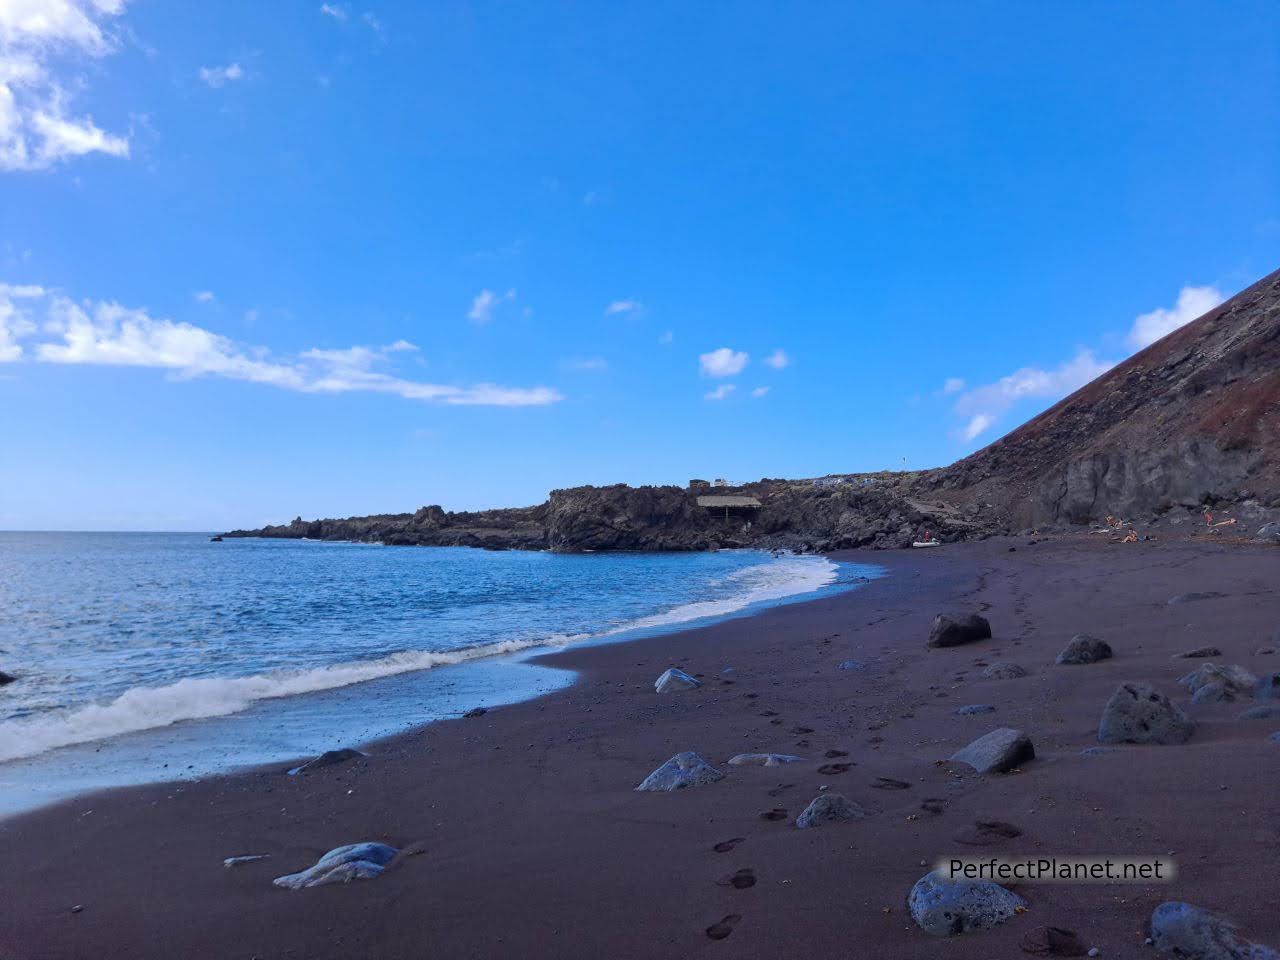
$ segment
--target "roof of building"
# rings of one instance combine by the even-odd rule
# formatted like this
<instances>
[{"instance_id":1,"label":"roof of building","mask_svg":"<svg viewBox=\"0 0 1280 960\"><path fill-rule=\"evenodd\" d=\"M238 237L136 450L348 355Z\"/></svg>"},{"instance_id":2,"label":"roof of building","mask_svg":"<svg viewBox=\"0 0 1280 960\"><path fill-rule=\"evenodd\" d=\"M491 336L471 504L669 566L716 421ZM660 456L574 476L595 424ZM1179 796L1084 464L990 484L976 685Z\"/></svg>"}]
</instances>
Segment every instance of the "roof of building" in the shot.
<instances>
[{"instance_id":1,"label":"roof of building","mask_svg":"<svg viewBox=\"0 0 1280 960\"><path fill-rule=\"evenodd\" d=\"M702 507L715 508L758 508L762 505L757 498L749 496L733 495L705 495L697 497L697 504Z\"/></svg>"}]
</instances>

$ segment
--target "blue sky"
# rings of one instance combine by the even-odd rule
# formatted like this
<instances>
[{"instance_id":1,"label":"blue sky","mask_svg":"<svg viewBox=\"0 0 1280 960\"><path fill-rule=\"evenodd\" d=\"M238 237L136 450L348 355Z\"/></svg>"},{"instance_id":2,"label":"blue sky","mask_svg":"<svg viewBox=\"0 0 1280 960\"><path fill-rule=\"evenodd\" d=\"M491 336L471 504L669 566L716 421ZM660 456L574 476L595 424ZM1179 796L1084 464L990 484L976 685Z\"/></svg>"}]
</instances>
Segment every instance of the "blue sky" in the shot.
<instances>
[{"instance_id":1,"label":"blue sky","mask_svg":"<svg viewBox=\"0 0 1280 960\"><path fill-rule=\"evenodd\" d=\"M787 476L945 464L988 443L1143 344L1280 266L1280 8L1272 3L869 4L271 3L166 4L152 0L0 0L0 529L216 529L303 517L408 510L433 501L455 509L538 502L557 485Z\"/></svg>"}]
</instances>

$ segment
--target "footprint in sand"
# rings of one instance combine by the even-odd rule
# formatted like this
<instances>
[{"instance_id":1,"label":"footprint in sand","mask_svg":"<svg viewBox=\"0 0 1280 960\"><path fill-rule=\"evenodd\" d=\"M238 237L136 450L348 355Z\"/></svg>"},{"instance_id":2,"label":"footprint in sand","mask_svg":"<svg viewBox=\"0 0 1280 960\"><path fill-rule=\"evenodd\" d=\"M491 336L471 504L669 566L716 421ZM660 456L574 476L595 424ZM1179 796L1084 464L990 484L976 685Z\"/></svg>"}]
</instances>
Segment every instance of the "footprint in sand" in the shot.
<instances>
[{"instance_id":1,"label":"footprint in sand","mask_svg":"<svg viewBox=\"0 0 1280 960\"><path fill-rule=\"evenodd\" d=\"M834 749L830 749L823 754L826 759L833 759L841 757L845 757L849 755L848 751Z\"/></svg>"},{"instance_id":2,"label":"footprint in sand","mask_svg":"<svg viewBox=\"0 0 1280 960\"><path fill-rule=\"evenodd\" d=\"M730 886L736 889L746 889L756 885L756 879L753 869L749 868L742 868L732 874L722 878L717 882L723 886Z\"/></svg>"},{"instance_id":3,"label":"footprint in sand","mask_svg":"<svg viewBox=\"0 0 1280 960\"><path fill-rule=\"evenodd\" d=\"M824 775L834 775L848 772L855 764L848 762L839 762L822 765L818 768L817 773Z\"/></svg>"},{"instance_id":4,"label":"footprint in sand","mask_svg":"<svg viewBox=\"0 0 1280 960\"><path fill-rule=\"evenodd\" d=\"M801 726L792 728L791 733L799 735L809 734L814 732L815 729Z\"/></svg>"},{"instance_id":5,"label":"footprint in sand","mask_svg":"<svg viewBox=\"0 0 1280 960\"><path fill-rule=\"evenodd\" d=\"M968 845L982 846L996 844L1022 835L1023 831L1015 825L1003 821L982 819L976 821L971 825L963 828L952 837L956 842Z\"/></svg>"},{"instance_id":6,"label":"footprint in sand","mask_svg":"<svg viewBox=\"0 0 1280 960\"><path fill-rule=\"evenodd\" d=\"M947 800L943 798L927 798L920 803L920 808L926 812L936 815L942 814L946 804Z\"/></svg>"},{"instance_id":7,"label":"footprint in sand","mask_svg":"<svg viewBox=\"0 0 1280 960\"><path fill-rule=\"evenodd\" d=\"M774 808L760 814L761 819L772 822L782 821L788 819L789 815L787 809L783 808Z\"/></svg>"},{"instance_id":8,"label":"footprint in sand","mask_svg":"<svg viewBox=\"0 0 1280 960\"><path fill-rule=\"evenodd\" d=\"M745 841L745 838L738 837L714 844L713 850L718 853L725 853L731 851L739 844Z\"/></svg>"},{"instance_id":9,"label":"footprint in sand","mask_svg":"<svg viewBox=\"0 0 1280 960\"><path fill-rule=\"evenodd\" d=\"M806 739L802 739L795 742L795 747L803 749L810 747L810 741Z\"/></svg>"},{"instance_id":10,"label":"footprint in sand","mask_svg":"<svg viewBox=\"0 0 1280 960\"><path fill-rule=\"evenodd\" d=\"M733 914L725 916L719 921L706 928L706 935L713 940L722 940L729 936L732 932L734 926L742 919L741 915Z\"/></svg>"},{"instance_id":11,"label":"footprint in sand","mask_svg":"<svg viewBox=\"0 0 1280 960\"><path fill-rule=\"evenodd\" d=\"M871 785L873 789L894 790L903 790L910 789L911 785L907 782L891 778L881 777L877 777Z\"/></svg>"},{"instance_id":12,"label":"footprint in sand","mask_svg":"<svg viewBox=\"0 0 1280 960\"><path fill-rule=\"evenodd\" d=\"M781 725L784 721L780 718L776 718L769 720L770 724L775 725Z\"/></svg>"},{"instance_id":13,"label":"footprint in sand","mask_svg":"<svg viewBox=\"0 0 1280 960\"><path fill-rule=\"evenodd\" d=\"M770 797L776 797L795 786L794 784L783 784L771 789L767 792Z\"/></svg>"}]
</instances>

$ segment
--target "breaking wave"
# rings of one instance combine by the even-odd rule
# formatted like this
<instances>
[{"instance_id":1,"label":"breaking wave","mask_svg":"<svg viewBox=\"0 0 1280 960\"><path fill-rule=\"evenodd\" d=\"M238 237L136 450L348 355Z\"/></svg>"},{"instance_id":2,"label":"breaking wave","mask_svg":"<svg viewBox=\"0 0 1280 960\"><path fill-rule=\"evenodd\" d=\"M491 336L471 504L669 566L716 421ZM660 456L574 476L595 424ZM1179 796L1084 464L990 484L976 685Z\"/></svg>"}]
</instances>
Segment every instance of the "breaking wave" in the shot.
<instances>
[{"instance_id":1,"label":"breaking wave","mask_svg":"<svg viewBox=\"0 0 1280 960\"><path fill-rule=\"evenodd\" d=\"M594 633L560 634L530 639L505 640L451 650L405 650L380 658L294 671L278 670L256 675L228 678L188 678L158 687L133 687L109 702L72 708L63 713L0 722L0 762L30 757L55 749L194 720L225 716L243 711L260 701L329 690L390 676L538 648L559 647L596 638L671 627L699 620L730 615L755 604L814 591L835 581L838 567L824 558L788 556L735 571L711 585L725 596L682 604L662 612L624 622Z\"/></svg>"}]
</instances>

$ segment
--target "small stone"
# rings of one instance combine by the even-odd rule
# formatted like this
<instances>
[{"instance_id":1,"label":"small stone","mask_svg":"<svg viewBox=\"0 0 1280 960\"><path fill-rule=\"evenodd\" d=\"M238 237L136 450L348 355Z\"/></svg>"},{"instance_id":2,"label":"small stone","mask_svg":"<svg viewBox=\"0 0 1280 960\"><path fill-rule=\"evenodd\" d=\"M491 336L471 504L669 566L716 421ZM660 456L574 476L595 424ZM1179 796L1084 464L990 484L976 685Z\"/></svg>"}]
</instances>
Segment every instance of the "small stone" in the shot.
<instances>
[{"instance_id":1,"label":"small stone","mask_svg":"<svg viewBox=\"0 0 1280 960\"><path fill-rule=\"evenodd\" d=\"M1190 592L1178 595L1167 601L1168 605L1176 605L1213 599L1224 597L1224 594L1216 591L1204 591L1200 592Z\"/></svg>"},{"instance_id":2,"label":"small stone","mask_svg":"<svg viewBox=\"0 0 1280 960\"><path fill-rule=\"evenodd\" d=\"M488 712L486 707L475 707L461 714L463 718L477 718L483 716Z\"/></svg>"},{"instance_id":3,"label":"small stone","mask_svg":"<svg viewBox=\"0 0 1280 960\"><path fill-rule=\"evenodd\" d=\"M1056 663L1060 665L1081 665L1094 663L1112 657L1112 651L1109 645L1103 640L1088 635L1080 634L1075 636L1059 654L1056 659Z\"/></svg>"},{"instance_id":4,"label":"small stone","mask_svg":"<svg viewBox=\"0 0 1280 960\"><path fill-rule=\"evenodd\" d=\"M948 936L992 928L1010 919L1027 906L1025 899L1009 890L991 882L951 880L938 870L919 879L908 895L908 906L914 920L925 932L937 936Z\"/></svg>"},{"instance_id":5,"label":"small stone","mask_svg":"<svg viewBox=\"0 0 1280 960\"><path fill-rule=\"evenodd\" d=\"M1185 659L1196 658L1205 658L1222 656L1222 652L1219 648L1212 646L1205 646L1174 655L1174 658L1181 658Z\"/></svg>"},{"instance_id":6,"label":"small stone","mask_svg":"<svg viewBox=\"0 0 1280 960\"><path fill-rule=\"evenodd\" d=\"M357 750L346 748L327 751L305 763L288 771L289 775L306 774L329 766L333 766L353 760L366 757L367 755Z\"/></svg>"},{"instance_id":7,"label":"small stone","mask_svg":"<svg viewBox=\"0 0 1280 960\"><path fill-rule=\"evenodd\" d=\"M838 664L838 669L845 670L861 670L865 669L864 664L855 659L847 659Z\"/></svg>"},{"instance_id":8,"label":"small stone","mask_svg":"<svg viewBox=\"0 0 1280 960\"><path fill-rule=\"evenodd\" d=\"M318 860L315 865L301 872L276 878L273 882L276 887L295 890L337 883L347 883L353 880L374 879L382 874L386 865L400 852L384 844L373 842L363 842L342 846L331 850Z\"/></svg>"},{"instance_id":9,"label":"small stone","mask_svg":"<svg viewBox=\"0 0 1280 960\"><path fill-rule=\"evenodd\" d=\"M997 709L993 705L985 704L970 704L958 708L955 713L962 716L983 714L993 712Z\"/></svg>"},{"instance_id":10,"label":"small stone","mask_svg":"<svg viewBox=\"0 0 1280 960\"><path fill-rule=\"evenodd\" d=\"M1087 952L1087 957L1096 957L1100 955L1100 950L1096 947L1091 947Z\"/></svg>"},{"instance_id":11,"label":"small stone","mask_svg":"<svg viewBox=\"0 0 1280 960\"><path fill-rule=\"evenodd\" d=\"M269 859L270 854L261 854L259 855L242 855L229 857L223 860L223 866L228 869L263 860Z\"/></svg>"},{"instance_id":12,"label":"small stone","mask_svg":"<svg viewBox=\"0 0 1280 960\"><path fill-rule=\"evenodd\" d=\"M713 783L723 779L724 775L693 752L683 752L674 756L655 770L636 787L636 791L651 791L666 792Z\"/></svg>"},{"instance_id":13,"label":"small stone","mask_svg":"<svg viewBox=\"0 0 1280 960\"><path fill-rule=\"evenodd\" d=\"M983 670L982 676L987 679L1015 679L1027 676L1028 672L1019 664L1009 661L999 661L991 664Z\"/></svg>"},{"instance_id":14,"label":"small stone","mask_svg":"<svg viewBox=\"0 0 1280 960\"><path fill-rule=\"evenodd\" d=\"M827 823L844 822L865 817L867 813L861 806L842 795L828 792L814 799L797 818L795 822L797 828L806 829Z\"/></svg>"},{"instance_id":15,"label":"small stone","mask_svg":"<svg viewBox=\"0 0 1280 960\"><path fill-rule=\"evenodd\" d=\"M1081 750L1080 755L1083 757L1097 757L1115 752L1115 749L1110 747L1092 746Z\"/></svg>"},{"instance_id":16,"label":"small stone","mask_svg":"<svg viewBox=\"0 0 1280 960\"><path fill-rule=\"evenodd\" d=\"M736 755L727 761L728 765L737 766L750 765L768 767L774 767L804 760L804 758L797 756L772 753L745 753Z\"/></svg>"},{"instance_id":17,"label":"small stone","mask_svg":"<svg viewBox=\"0 0 1280 960\"><path fill-rule=\"evenodd\" d=\"M951 756L950 761L967 763L980 773L1003 773L1035 758L1035 751L1030 739L1023 732L1010 728L999 728L977 739Z\"/></svg>"},{"instance_id":18,"label":"small stone","mask_svg":"<svg viewBox=\"0 0 1280 960\"><path fill-rule=\"evenodd\" d=\"M1099 725L1098 740L1102 743L1135 743L1169 745L1185 743L1194 733L1195 723L1180 710L1164 695L1147 683L1129 682L1121 685L1105 705Z\"/></svg>"},{"instance_id":19,"label":"small stone","mask_svg":"<svg viewBox=\"0 0 1280 960\"><path fill-rule=\"evenodd\" d=\"M935 618L927 644L931 647L951 647L991 638L992 634L989 622L984 618L974 613L955 620L939 613Z\"/></svg>"},{"instance_id":20,"label":"small stone","mask_svg":"<svg viewBox=\"0 0 1280 960\"><path fill-rule=\"evenodd\" d=\"M655 681L655 691L661 693L685 691L701 687L701 682L677 668L669 668Z\"/></svg>"}]
</instances>

